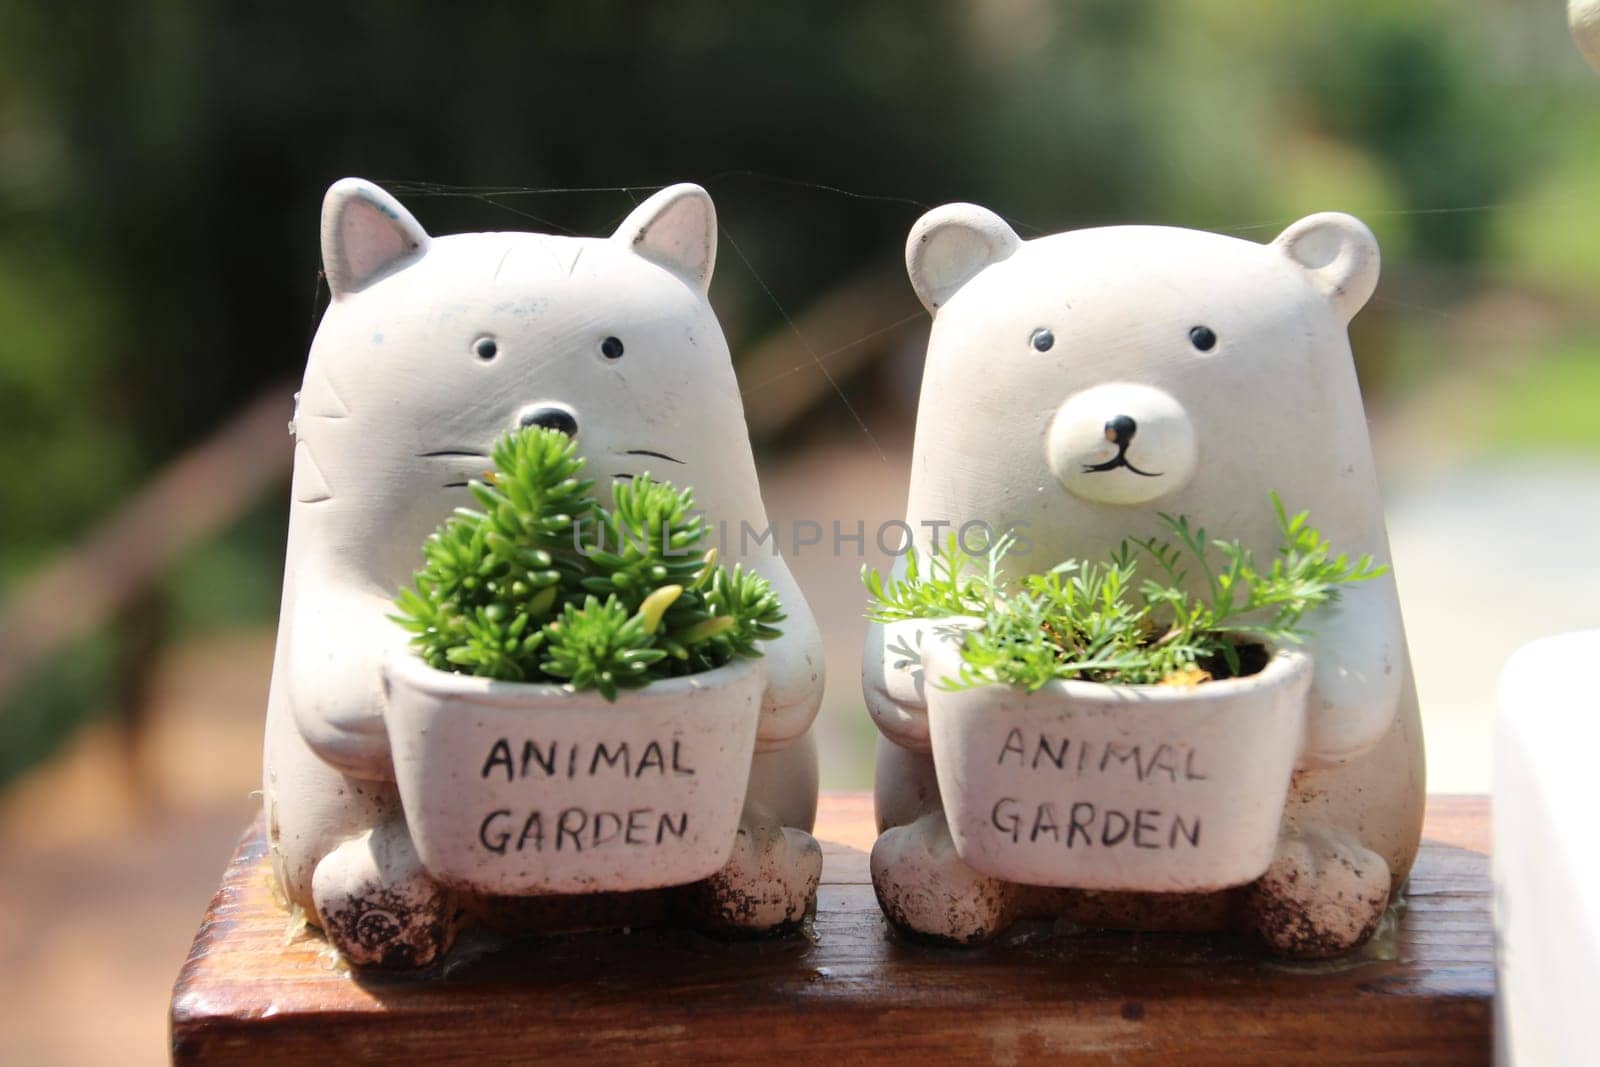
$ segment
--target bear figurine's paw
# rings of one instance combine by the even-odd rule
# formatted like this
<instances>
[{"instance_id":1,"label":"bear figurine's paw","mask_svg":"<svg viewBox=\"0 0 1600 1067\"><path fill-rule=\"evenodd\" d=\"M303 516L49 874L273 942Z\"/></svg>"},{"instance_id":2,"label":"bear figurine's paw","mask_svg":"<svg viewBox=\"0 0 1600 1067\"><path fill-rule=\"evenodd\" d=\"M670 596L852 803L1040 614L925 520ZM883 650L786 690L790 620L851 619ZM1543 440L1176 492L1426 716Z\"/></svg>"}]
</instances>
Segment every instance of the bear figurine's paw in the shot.
<instances>
[{"instance_id":1,"label":"bear figurine's paw","mask_svg":"<svg viewBox=\"0 0 1600 1067\"><path fill-rule=\"evenodd\" d=\"M1311 959L1332 957L1348 953L1366 941L1377 928L1389 899L1391 873L1384 859L1346 834L1317 830L1286 833L1280 840L1275 858L1264 875L1246 889L1243 902L1244 928L1276 953L1288 957Z\"/></svg>"},{"instance_id":2,"label":"bear figurine's paw","mask_svg":"<svg viewBox=\"0 0 1600 1067\"><path fill-rule=\"evenodd\" d=\"M729 861L713 876L687 888L689 906L697 923L707 930L732 934L763 934L780 932L798 926L814 908L822 867L822 849L816 840L805 831L779 825L774 818L747 818L741 823Z\"/></svg>"},{"instance_id":3,"label":"bear figurine's paw","mask_svg":"<svg viewBox=\"0 0 1600 1067\"><path fill-rule=\"evenodd\" d=\"M960 859L942 811L925 815L910 824L887 829L875 842L871 856L871 876L882 910L893 925L904 932L944 941L975 944L989 940L1012 924L1018 916L1019 892L1016 885L977 872Z\"/></svg>"},{"instance_id":4,"label":"bear figurine's paw","mask_svg":"<svg viewBox=\"0 0 1600 1067\"><path fill-rule=\"evenodd\" d=\"M312 894L319 922L330 943L351 965L395 969L418 968L433 964L449 950L455 938L458 919L455 895L434 882L419 862L404 824L397 821L342 843L317 864L312 879Z\"/></svg>"}]
</instances>

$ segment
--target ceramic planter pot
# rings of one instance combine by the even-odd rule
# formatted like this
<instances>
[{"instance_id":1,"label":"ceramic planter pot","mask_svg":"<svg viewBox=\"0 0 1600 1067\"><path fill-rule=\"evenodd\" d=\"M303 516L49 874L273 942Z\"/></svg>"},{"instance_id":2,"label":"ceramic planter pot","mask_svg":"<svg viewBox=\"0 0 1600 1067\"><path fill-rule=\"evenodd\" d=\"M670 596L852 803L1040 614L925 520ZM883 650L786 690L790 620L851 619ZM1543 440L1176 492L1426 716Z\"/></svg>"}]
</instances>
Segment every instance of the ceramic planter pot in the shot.
<instances>
[{"instance_id":1,"label":"ceramic planter pot","mask_svg":"<svg viewBox=\"0 0 1600 1067\"><path fill-rule=\"evenodd\" d=\"M641 890L689 883L711 876L727 863L734 843L749 777L766 674L764 660L743 659L716 670L621 692L615 702L559 685L500 682L434 670L410 653L398 652L385 660L386 722L400 798L415 849L424 867L440 883L491 894L574 893Z\"/></svg>"},{"instance_id":2,"label":"ceramic planter pot","mask_svg":"<svg viewBox=\"0 0 1600 1067\"><path fill-rule=\"evenodd\" d=\"M1083 889L1169 892L1210 890L1245 884L1261 876L1273 860L1291 779L1304 737L1312 661L1303 651L1278 650L1263 671L1249 677L1205 683L1190 689L1057 681L1033 692L1001 684L951 692L938 682L957 673L961 651L956 640L938 640L924 646L925 690L934 763L952 839L963 862L981 873L1013 883Z\"/></svg>"}]
</instances>

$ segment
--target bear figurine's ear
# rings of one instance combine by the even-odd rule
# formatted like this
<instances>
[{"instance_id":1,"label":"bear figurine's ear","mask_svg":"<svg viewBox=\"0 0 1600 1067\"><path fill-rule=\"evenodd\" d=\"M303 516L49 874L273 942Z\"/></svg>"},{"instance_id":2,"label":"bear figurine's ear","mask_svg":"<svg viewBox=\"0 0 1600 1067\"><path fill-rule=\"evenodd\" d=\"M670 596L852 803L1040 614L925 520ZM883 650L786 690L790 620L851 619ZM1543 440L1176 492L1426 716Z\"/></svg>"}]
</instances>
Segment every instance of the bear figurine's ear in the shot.
<instances>
[{"instance_id":1,"label":"bear figurine's ear","mask_svg":"<svg viewBox=\"0 0 1600 1067\"><path fill-rule=\"evenodd\" d=\"M624 243L640 256L676 274L704 294L708 292L715 264L718 229L715 208L709 195L701 186L683 182L658 191L633 210L616 230L613 239Z\"/></svg>"},{"instance_id":2,"label":"bear figurine's ear","mask_svg":"<svg viewBox=\"0 0 1600 1067\"><path fill-rule=\"evenodd\" d=\"M324 198L321 221L321 241L324 272L334 300L363 289L382 276L405 265L426 251L430 238L417 221L396 199L379 187L362 179L344 178L332 185Z\"/></svg>"},{"instance_id":3,"label":"bear figurine's ear","mask_svg":"<svg viewBox=\"0 0 1600 1067\"><path fill-rule=\"evenodd\" d=\"M1306 272L1314 287L1332 303L1346 323L1366 304L1376 288L1380 269L1380 254L1376 239L1366 225L1354 217L1340 213L1320 213L1305 218L1291 225L1272 243Z\"/></svg>"},{"instance_id":4,"label":"bear figurine's ear","mask_svg":"<svg viewBox=\"0 0 1600 1067\"><path fill-rule=\"evenodd\" d=\"M964 203L943 205L927 213L913 227L907 240L906 265L912 286L928 311L933 313L983 269L1012 255L1022 244L1021 239L1001 217L980 206Z\"/></svg>"}]
</instances>

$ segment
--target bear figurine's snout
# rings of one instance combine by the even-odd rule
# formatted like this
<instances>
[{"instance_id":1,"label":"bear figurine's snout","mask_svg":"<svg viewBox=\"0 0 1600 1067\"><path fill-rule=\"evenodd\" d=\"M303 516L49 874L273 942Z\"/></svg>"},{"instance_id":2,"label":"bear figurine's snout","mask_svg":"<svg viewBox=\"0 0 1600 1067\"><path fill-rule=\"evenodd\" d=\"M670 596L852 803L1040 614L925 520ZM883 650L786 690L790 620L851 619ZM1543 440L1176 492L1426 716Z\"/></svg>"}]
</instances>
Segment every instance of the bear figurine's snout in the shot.
<instances>
[{"instance_id":1,"label":"bear figurine's snout","mask_svg":"<svg viewBox=\"0 0 1600 1067\"><path fill-rule=\"evenodd\" d=\"M556 430L569 437L576 437L578 432L578 422L575 414L567 405L552 403L539 403L526 406L519 411L516 417L516 427L522 429L539 427Z\"/></svg>"},{"instance_id":2,"label":"bear figurine's snout","mask_svg":"<svg viewBox=\"0 0 1600 1067\"><path fill-rule=\"evenodd\" d=\"M1183 407L1167 393L1149 386L1119 383L1094 387L1069 398L1053 417L1047 440L1047 459L1054 475L1072 494L1094 502L1131 505L1149 502L1178 491L1192 478L1197 460L1197 445L1193 425Z\"/></svg>"}]
</instances>

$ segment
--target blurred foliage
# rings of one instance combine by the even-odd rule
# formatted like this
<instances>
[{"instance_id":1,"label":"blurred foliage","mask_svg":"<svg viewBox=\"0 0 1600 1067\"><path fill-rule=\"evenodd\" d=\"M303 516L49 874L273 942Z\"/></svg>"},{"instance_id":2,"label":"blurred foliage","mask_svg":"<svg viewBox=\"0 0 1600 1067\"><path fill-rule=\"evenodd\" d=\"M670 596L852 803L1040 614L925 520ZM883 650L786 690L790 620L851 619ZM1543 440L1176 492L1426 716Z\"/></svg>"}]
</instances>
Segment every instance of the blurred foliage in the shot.
<instances>
[{"instance_id":1,"label":"blurred foliage","mask_svg":"<svg viewBox=\"0 0 1600 1067\"><path fill-rule=\"evenodd\" d=\"M1548 163L1524 175L1514 201L1492 216L1498 254L1483 266L1494 282L1528 285L1590 305L1600 276L1600 196L1595 195L1600 176L1600 100L1590 100L1583 113L1571 116L1563 139L1549 147Z\"/></svg>"},{"instance_id":2,"label":"blurred foliage","mask_svg":"<svg viewBox=\"0 0 1600 1067\"><path fill-rule=\"evenodd\" d=\"M715 294L738 344L775 326L777 313L738 260L747 258L783 303L801 307L844 277L894 261L907 227L924 206L962 197L992 204L1030 233L1104 221L1149 220L1218 227L1263 239L1294 215L1328 207L1366 211L1392 254L1474 268L1488 252L1485 213L1450 211L1501 202L1536 174L1552 138L1527 119L1583 82L1508 95L1504 81L1540 74L1531 61L1577 70L1558 18L1545 18L1539 56L1512 55L1505 41L1525 38L1531 5L1428 0L1305 6L1151 0L721 4L715 2L445 5L294 0L273 4L170 0L87 8L3 0L0 14L0 418L5 420L0 511L8 517L4 575L107 509L145 471L206 430L253 389L297 370L313 324L319 194L341 174L467 186L606 187L701 179L718 198L730 246ZM637 196L618 191L498 197L420 196L405 197L433 231L511 226L598 233L614 224ZM811 182L887 198L854 199L818 190Z\"/></svg>"},{"instance_id":3,"label":"blurred foliage","mask_svg":"<svg viewBox=\"0 0 1600 1067\"><path fill-rule=\"evenodd\" d=\"M1484 207L1500 203L1520 170L1537 161L1537 142L1495 83L1489 39L1445 32L1444 20L1461 9L1437 3L1392 4L1379 0L1363 0L1359 3L1310 6L1303 41L1327 41L1335 46L1304 49L1304 92L1320 126L1337 138L1362 147L1384 163L1396 186L1397 207L1417 213L1409 217L1414 256L1471 262L1485 251Z\"/></svg>"},{"instance_id":4,"label":"blurred foliage","mask_svg":"<svg viewBox=\"0 0 1600 1067\"><path fill-rule=\"evenodd\" d=\"M100 635L73 644L49 661L44 669L27 682L0 714L0 788L55 749L70 733L102 711L107 694L116 686L116 650L113 642Z\"/></svg>"},{"instance_id":5,"label":"blurred foliage","mask_svg":"<svg viewBox=\"0 0 1600 1067\"><path fill-rule=\"evenodd\" d=\"M202 632L234 626L271 624L276 620L282 584L282 566L286 545L286 520L282 500L275 496L259 503L227 532L199 546L176 562L162 589L168 624L177 632Z\"/></svg>"},{"instance_id":6,"label":"blurred foliage","mask_svg":"<svg viewBox=\"0 0 1600 1067\"><path fill-rule=\"evenodd\" d=\"M1444 307L1485 285L1521 285L1578 296L1600 278L1600 212L1590 191L1600 172L1600 87L1568 41L1559 5L1545 0L1350 0L1336 4L1264 4L1226 0L850 0L734 5L703 0L565 4L190 0L95 6L0 0L0 582L0 589L108 511L127 491L260 387L298 373L318 310L316 232L321 191L345 173L402 183L403 197L433 233L501 227L605 233L644 192L613 189L698 179L716 196L726 235L714 297L736 353L782 322L753 270L782 304L797 310L862 271L895 271L907 227L926 207L958 198L989 204L1027 235L1104 222L1153 221L1216 229L1261 241L1310 211L1344 209L1365 217L1383 242L1389 271L1377 302L1355 324L1364 380L1381 403L1389 388L1420 388L1451 367L1448 318L1412 315L1415 294ZM173 581L180 617L217 622L275 589L281 538L255 533L207 550ZM418 184L612 190L492 196L425 194ZM1556 364L1588 375L1586 346ZM280 503L250 526L282 530Z\"/></svg>"},{"instance_id":7,"label":"blurred foliage","mask_svg":"<svg viewBox=\"0 0 1600 1067\"><path fill-rule=\"evenodd\" d=\"M1498 454L1558 451L1591 458L1600 456L1600 373L1600 331L1557 338L1534 357L1506 370L1483 419L1480 447Z\"/></svg>"}]
</instances>

